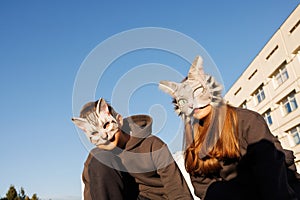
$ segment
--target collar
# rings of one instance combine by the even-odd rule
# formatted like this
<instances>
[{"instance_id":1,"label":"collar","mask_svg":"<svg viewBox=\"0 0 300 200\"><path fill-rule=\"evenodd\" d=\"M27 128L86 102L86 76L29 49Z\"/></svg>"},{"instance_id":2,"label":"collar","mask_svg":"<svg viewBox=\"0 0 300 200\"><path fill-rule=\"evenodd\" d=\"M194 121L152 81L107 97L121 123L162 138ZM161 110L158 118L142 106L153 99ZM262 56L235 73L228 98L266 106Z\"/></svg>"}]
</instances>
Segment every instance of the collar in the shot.
<instances>
[{"instance_id":1,"label":"collar","mask_svg":"<svg viewBox=\"0 0 300 200\"><path fill-rule=\"evenodd\" d=\"M153 121L151 117L147 115L134 115L124 119L124 124L122 128L122 131L126 133L131 135L131 137L129 141L127 142L125 150L129 150L133 148L141 141L145 138L151 135L152 131L152 123Z\"/></svg>"}]
</instances>

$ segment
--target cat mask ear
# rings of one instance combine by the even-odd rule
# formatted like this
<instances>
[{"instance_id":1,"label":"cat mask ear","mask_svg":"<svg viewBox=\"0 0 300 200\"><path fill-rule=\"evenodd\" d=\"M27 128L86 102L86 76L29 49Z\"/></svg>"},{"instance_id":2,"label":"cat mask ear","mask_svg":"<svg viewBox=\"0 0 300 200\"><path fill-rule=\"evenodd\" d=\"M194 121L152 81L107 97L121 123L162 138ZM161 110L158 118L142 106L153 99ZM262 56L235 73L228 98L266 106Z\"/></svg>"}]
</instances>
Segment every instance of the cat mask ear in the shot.
<instances>
[{"instance_id":1,"label":"cat mask ear","mask_svg":"<svg viewBox=\"0 0 300 200\"><path fill-rule=\"evenodd\" d=\"M194 101L193 104L193 108L197 108L206 106L206 105L210 104L211 100L211 97L209 89L206 84L206 76L203 69L203 61L201 57L200 56L196 56L190 68L188 73L188 77L187 81L192 88L193 92Z\"/></svg>"},{"instance_id":2,"label":"cat mask ear","mask_svg":"<svg viewBox=\"0 0 300 200\"><path fill-rule=\"evenodd\" d=\"M213 77L207 74L205 74L203 67L203 60L200 56L196 56L190 68L187 81L192 88L193 90L193 108L197 108L206 106L206 105L210 104L214 106L218 106L222 100L222 99L221 95L223 87L218 83L216 81Z\"/></svg>"},{"instance_id":3,"label":"cat mask ear","mask_svg":"<svg viewBox=\"0 0 300 200\"><path fill-rule=\"evenodd\" d=\"M72 120L73 123L84 132L87 137L90 141L92 143L96 145L97 145L104 141L98 142L102 139L99 139L99 135L100 137L101 133L97 132L97 128L88 120L84 118L81 118L73 117Z\"/></svg>"},{"instance_id":4,"label":"cat mask ear","mask_svg":"<svg viewBox=\"0 0 300 200\"><path fill-rule=\"evenodd\" d=\"M89 132L90 128L92 127L90 127L91 125L90 124L86 119L82 118L73 117L72 120L73 123L79 128L85 132Z\"/></svg>"},{"instance_id":5,"label":"cat mask ear","mask_svg":"<svg viewBox=\"0 0 300 200\"><path fill-rule=\"evenodd\" d=\"M122 127L123 125L123 119L122 115L118 114L116 117L117 122L119 127Z\"/></svg>"},{"instance_id":6,"label":"cat mask ear","mask_svg":"<svg viewBox=\"0 0 300 200\"><path fill-rule=\"evenodd\" d=\"M165 92L172 96L174 99L173 103L174 103L175 108L174 106L175 111L178 115L182 115L183 114L187 116L188 116L192 113L193 103L192 89L187 82L183 81L182 83L177 83L169 81L160 81L159 86L160 89Z\"/></svg>"},{"instance_id":7,"label":"cat mask ear","mask_svg":"<svg viewBox=\"0 0 300 200\"><path fill-rule=\"evenodd\" d=\"M177 91L179 84L174 82L168 81L160 81L159 84L159 89L160 89L165 92L172 96L174 98L176 98L175 93Z\"/></svg>"},{"instance_id":8,"label":"cat mask ear","mask_svg":"<svg viewBox=\"0 0 300 200\"><path fill-rule=\"evenodd\" d=\"M96 107L96 112L99 117L100 115L101 112L109 113L109 110L108 105L104 99L102 98L101 97L98 101L98 103Z\"/></svg>"},{"instance_id":9,"label":"cat mask ear","mask_svg":"<svg viewBox=\"0 0 300 200\"><path fill-rule=\"evenodd\" d=\"M191 66L190 67L188 74L188 79L191 80L195 80L199 79L201 80L203 85L205 84L205 78L204 80L205 74L203 68L203 60L200 56L196 56L196 57L193 62Z\"/></svg>"},{"instance_id":10,"label":"cat mask ear","mask_svg":"<svg viewBox=\"0 0 300 200\"><path fill-rule=\"evenodd\" d=\"M112 115L112 113L110 113L108 105L106 101L102 98L101 97L98 101L98 103L96 108L98 116L100 116L101 111L103 114L103 112L107 114ZM118 114L116 114L116 117L111 116L116 120L116 123L117 121L119 127L122 127L123 123L123 119L122 115ZM112 110L114 109L112 108L111 108ZM113 112L115 112L114 110Z\"/></svg>"}]
</instances>

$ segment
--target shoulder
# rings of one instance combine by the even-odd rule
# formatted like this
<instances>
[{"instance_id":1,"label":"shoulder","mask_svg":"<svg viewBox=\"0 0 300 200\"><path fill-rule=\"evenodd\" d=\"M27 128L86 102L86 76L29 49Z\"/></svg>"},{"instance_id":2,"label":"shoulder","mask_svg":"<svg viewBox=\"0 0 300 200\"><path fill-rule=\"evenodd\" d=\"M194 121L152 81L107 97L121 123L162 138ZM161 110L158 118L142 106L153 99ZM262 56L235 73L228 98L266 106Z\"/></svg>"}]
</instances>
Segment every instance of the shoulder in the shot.
<instances>
[{"instance_id":1,"label":"shoulder","mask_svg":"<svg viewBox=\"0 0 300 200\"><path fill-rule=\"evenodd\" d=\"M149 135L146 139L145 137L144 143L148 143L149 145L157 147L161 147L167 144L163 141L163 140L158 137L154 135Z\"/></svg>"},{"instance_id":2,"label":"shoulder","mask_svg":"<svg viewBox=\"0 0 300 200\"><path fill-rule=\"evenodd\" d=\"M240 137L243 137L247 144L251 144L256 143L262 140L266 140L271 142L273 143L276 139L274 135L271 132L264 118L259 113L247 109L237 108L238 128Z\"/></svg>"},{"instance_id":3,"label":"shoulder","mask_svg":"<svg viewBox=\"0 0 300 200\"><path fill-rule=\"evenodd\" d=\"M248 117L255 118L261 118L261 116L258 112L251 110L237 107L235 108L238 116L242 118L250 118Z\"/></svg>"},{"instance_id":4,"label":"shoulder","mask_svg":"<svg viewBox=\"0 0 300 200\"><path fill-rule=\"evenodd\" d=\"M95 159L97 156L97 155L101 154L101 152L105 151L99 148L96 147L91 150L90 151L86 160L86 163L91 162L91 160Z\"/></svg>"},{"instance_id":5,"label":"shoulder","mask_svg":"<svg viewBox=\"0 0 300 200\"><path fill-rule=\"evenodd\" d=\"M236 110L238 122L241 123L241 122L247 124L260 123L258 124L264 125L266 124L264 119L260 113L247 109L239 108L235 108Z\"/></svg>"},{"instance_id":6,"label":"shoulder","mask_svg":"<svg viewBox=\"0 0 300 200\"><path fill-rule=\"evenodd\" d=\"M101 163L103 162L110 163L111 160L117 157L117 153L118 154L122 151L118 148L116 148L112 150L107 150L101 149L97 147L95 147L95 148L91 150L85 163L87 164L96 163Z\"/></svg>"},{"instance_id":7,"label":"shoulder","mask_svg":"<svg viewBox=\"0 0 300 200\"><path fill-rule=\"evenodd\" d=\"M85 162L85 163L89 163L95 156L99 151L100 151L102 150L96 147L91 150L90 151Z\"/></svg>"},{"instance_id":8,"label":"shoulder","mask_svg":"<svg viewBox=\"0 0 300 200\"><path fill-rule=\"evenodd\" d=\"M155 135L151 135L153 134L149 135L146 139L150 141L161 143L165 144L165 142L160 138Z\"/></svg>"},{"instance_id":9,"label":"shoulder","mask_svg":"<svg viewBox=\"0 0 300 200\"><path fill-rule=\"evenodd\" d=\"M97 148L95 148L90 151L88 156L84 164L85 167L89 169L90 169L91 165L93 166L95 162L96 164L97 162L97 155L99 155L102 150L96 147Z\"/></svg>"}]
</instances>

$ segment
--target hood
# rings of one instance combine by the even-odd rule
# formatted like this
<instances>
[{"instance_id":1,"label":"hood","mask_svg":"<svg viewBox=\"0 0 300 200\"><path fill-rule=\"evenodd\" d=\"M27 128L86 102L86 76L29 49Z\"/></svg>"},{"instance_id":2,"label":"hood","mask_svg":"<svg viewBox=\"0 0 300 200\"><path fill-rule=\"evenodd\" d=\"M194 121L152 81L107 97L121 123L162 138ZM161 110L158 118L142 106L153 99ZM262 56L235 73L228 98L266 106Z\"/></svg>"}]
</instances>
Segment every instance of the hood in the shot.
<instances>
[{"instance_id":1,"label":"hood","mask_svg":"<svg viewBox=\"0 0 300 200\"><path fill-rule=\"evenodd\" d=\"M132 149L152 133L152 119L150 116L146 115L134 115L124 119L123 123L122 131L126 133L131 135L131 137L129 141L127 142L126 147L125 149L128 150Z\"/></svg>"}]
</instances>

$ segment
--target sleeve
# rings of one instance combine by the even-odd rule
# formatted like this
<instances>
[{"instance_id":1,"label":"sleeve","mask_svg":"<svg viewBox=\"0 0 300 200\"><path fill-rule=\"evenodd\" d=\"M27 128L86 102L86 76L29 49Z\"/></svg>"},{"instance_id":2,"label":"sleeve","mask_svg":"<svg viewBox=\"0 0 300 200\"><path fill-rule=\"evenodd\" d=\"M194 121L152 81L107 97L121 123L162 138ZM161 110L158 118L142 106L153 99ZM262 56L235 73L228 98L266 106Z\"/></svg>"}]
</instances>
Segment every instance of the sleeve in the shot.
<instances>
[{"instance_id":1,"label":"sleeve","mask_svg":"<svg viewBox=\"0 0 300 200\"><path fill-rule=\"evenodd\" d=\"M159 154L157 153L153 153L153 158L154 162L156 165L157 169L157 173L160 175L162 183L164 187L165 192L168 197L168 199L177 200L181 199L182 200L186 200L193 199L187 184L179 168L173 158L166 144L162 143L162 141L157 141L154 145L154 149L160 149Z\"/></svg>"},{"instance_id":2,"label":"sleeve","mask_svg":"<svg viewBox=\"0 0 300 200\"><path fill-rule=\"evenodd\" d=\"M258 193L264 199L295 199L295 194L293 190L289 185L288 180L284 154L275 148L274 144L266 140L262 140L258 142L250 145L249 145L247 149L247 153L245 157L247 158L249 167L252 177L253 183L257 183Z\"/></svg>"},{"instance_id":3,"label":"sleeve","mask_svg":"<svg viewBox=\"0 0 300 200\"><path fill-rule=\"evenodd\" d=\"M263 117L259 114L251 111L246 111L247 114L243 114L243 116L241 120L239 120L239 131L242 135L246 141L248 145L250 145L258 142L262 140L267 140L275 144L280 149L278 150L282 150L282 148L278 140L270 131Z\"/></svg>"},{"instance_id":4,"label":"sleeve","mask_svg":"<svg viewBox=\"0 0 300 200\"><path fill-rule=\"evenodd\" d=\"M269 141L275 145L276 149L283 153L285 157L285 162L288 168L292 171L296 172L296 168L295 163L294 161L295 157L292 151L285 149L283 149L280 142L277 137L274 136L269 129L269 128L262 116L257 113L253 113L249 115L249 119L247 123L244 122L246 121L242 121L243 124L241 128L243 136L246 140L248 145L254 144L262 140L266 140Z\"/></svg>"},{"instance_id":5,"label":"sleeve","mask_svg":"<svg viewBox=\"0 0 300 200\"><path fill-rule=\"evenodd\" d=\"M109 167L102 163L96 158L91 154L90 154L84 166L83 174L84 190L84 200L122 200L124 196L124 187L122 178L119 171Z\"/></svg>"},{"instance_id":6,"label":"sleeve","mask_svg":"<svg viewBox=\"0 0 300 200\"><path fill-rule=\"evenodd\" d=\"M85 163L84 162L84 167L82 175L82 180L84 189L83 190L83 199L86 200L90 200L92 199L91 197L90 190L90 186L89 182L90 183L88 171L88 164L90 161L92 157L90 153L89 155Z\"/></svg>"},{"instance_id":7,"label":"sleeve","mask_svg":"<svg viewBox=\"0 0 300 200\"><path fill-rule=\"evenodd\" d=\"M242 125L242 134L245 139L246 137L247 145L246 154L241 158L245 161L252 176L251 178L258 187L258 191L262 198L263 199L294 199L295 195L288 182L287 169L289 163L291 166L290 155L287 157L284 150L280 144L279 140L274 136L273 136L263 118L258 114L250 113L247 122L244 121L241 125Z\"/></svg>"}]
</instances>

